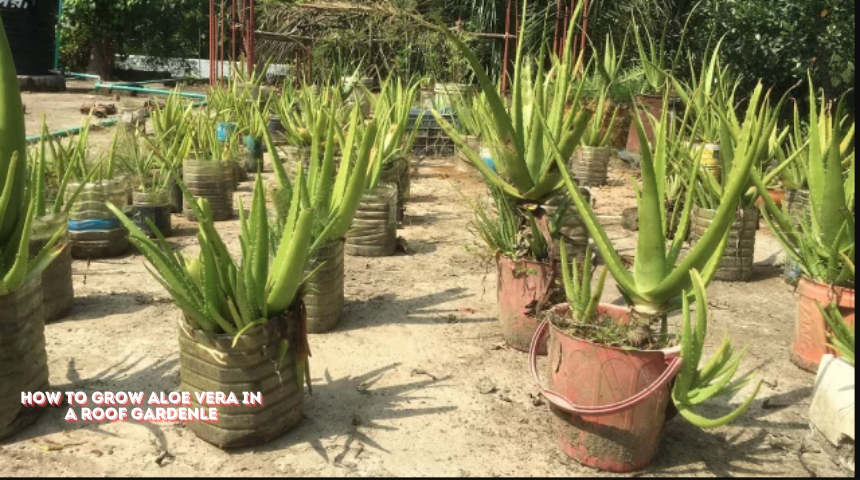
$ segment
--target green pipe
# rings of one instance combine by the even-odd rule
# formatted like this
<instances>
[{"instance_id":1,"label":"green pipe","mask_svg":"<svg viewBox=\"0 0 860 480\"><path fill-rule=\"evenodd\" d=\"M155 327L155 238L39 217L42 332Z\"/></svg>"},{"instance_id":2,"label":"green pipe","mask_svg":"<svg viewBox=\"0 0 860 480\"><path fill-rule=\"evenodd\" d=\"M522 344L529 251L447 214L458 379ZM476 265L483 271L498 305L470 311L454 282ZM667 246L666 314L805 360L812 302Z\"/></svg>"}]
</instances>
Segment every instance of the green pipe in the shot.
<instances>
[{"instance_id":1,"label":"green pipe","mask_svg":"<svg viewBox=\"0 0 860 480\"><path fill-rule=\"evenodd\" d=\"M184 77L180 78L172 78L160 80L156 80L140 81L136 82L132 81L126 82L119 82L111 83L111 85L128 86L137 86L151 84L155 84L169 82L177 82L190 80L194 79L191 77Z\"/></svg>"},{"instance_id":2,"label":"green pipe","mask_svg":"<svg viewBox=\"0 0 860 480\"><path fill-rule=\"evenodd\" d=\"M74 78L83 79L90 79L94 80L101 81L101 77L98 75L82 73L65 72L64 75L67 76Z\"/></svg>"},{"instance_id":3,"label":"green pipe","mask_svg":"<svg viewBox=\"0 0 860 480\"><path fill-rule=\"evenodd\" d=\"M63 129L48 133L48 136L54 138L64 138L69 136L78 135L84 127L75 127L73 128ZM95 124L99 127L108 127L117 125L118 121L117 119L108 119ZM26 138L27 145L36 143L40 141L42 137L41 133L40 135L34 135ZM192 104L192 108L199 108L207 105L208 102L196 102Z\"/></svg>"},{"instance_id":4,"label":"green pipe","mask_svg":"<svg viewBox=\"0 0 860 480\"><path fill-rule=\"evenodd\" d=\"M78 135L84 127L72 127L74 128L63 129L48 133L48 136L54 138L61 138ZM94 124L99 127L108 127L116 125L119 121L116 119L107 119ZM42 134L27 137L26 140L27 144L31 144L39 142L42 138Z\"/></svg>"},{"instance_id":5,"label":"green pipe","mask_svg":"<svg viewBox=\"0 0 860 480\"><path fill-rule=\"evenodd\" d=\"M151 89L140 87L134 87L125 85L108 83L103 83L100 81L95 84L94 88L97 91L103 88L109 91L115 90L149 94L168 95L177 94L182 97L187 98L204 99L208 98L205 94L201 94L184 92L177 92L170 90Z\"/></svg>"}]
</instances>

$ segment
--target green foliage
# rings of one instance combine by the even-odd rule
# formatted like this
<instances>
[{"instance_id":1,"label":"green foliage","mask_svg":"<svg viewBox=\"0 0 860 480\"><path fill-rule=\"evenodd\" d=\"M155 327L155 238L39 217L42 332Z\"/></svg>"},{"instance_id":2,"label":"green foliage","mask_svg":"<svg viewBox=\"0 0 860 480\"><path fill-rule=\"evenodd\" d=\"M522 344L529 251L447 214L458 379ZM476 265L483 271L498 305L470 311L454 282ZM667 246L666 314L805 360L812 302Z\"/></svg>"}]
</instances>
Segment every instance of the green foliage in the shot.
<instances>
[{"instance_id":1,"label":"green foliage","mask_svg":"<svg viewBox=\"0 0 860 480\"><path fill-rule=\"evenodd\" d=\"M708 329L708 303L705 282L697 270L691 272L693 289L692 294L696 301L696 321L694 326L690 292L685 296L683 308L684 320L681 357L684 363L673 388L673 400L681 415L692 424L703 429L719 428L733 422L749 409L757 397L762 385L760 380L753 392L741 406L730 414L718 419L709 419L695 412L695 408L711 400L723 397L733 396L747 386L752 379L753 373L738 380L734 379L739 369L741 360L745 352L735 355L731 340L727 336L718 351L708 363L700 367L703 356Z\"/></svg>"},{"instance_id":2,"label":"green foliage","mask_svg":"<svg viewBox=\"0 0 860 480\"><path fill-rule=\"evenodd\" d=\"M152 67L159 68L167 58L193 58L206 51L207 39L200 34L207 31L209 2L205 0L64 0L61 34L61 65L73 71L83 71L88 68L94 47L99 46L96 50L108 54L134 54L154 57ZM110 58L109 65L114 64Z\"/></svg>"},{"instance_id":3,"label":"green foliage","mask_svg":"<svg viewBox=\"0 0 860 480\"><path fill-rule=\"evenodd\" d=\"M819 303L817 306L831 332L828 337L832 346L839 354L844 359L849 362L852 366L855 365L855 358L856 354L855 347L855 327L848 324L837 305L832 304L825 308Z\"/></svg>"},{"instance_id":4,"label":"green foliage","mask_svg":"<svg viewBox=\"0 0 860 480\"><path fill-rule=\"evenodd\" d=\"M592 278L593 274L592 259L592 250L590 246L586 249L586 253L581 265L578 265L576 259L570 263L565 242L560 242L561 253L562 275L566 295L571 311L572 318L575 322L587 323L595 320L609 270L604 270L598 282L597 288L592 292Z\"/></svg>"}]
</instances>

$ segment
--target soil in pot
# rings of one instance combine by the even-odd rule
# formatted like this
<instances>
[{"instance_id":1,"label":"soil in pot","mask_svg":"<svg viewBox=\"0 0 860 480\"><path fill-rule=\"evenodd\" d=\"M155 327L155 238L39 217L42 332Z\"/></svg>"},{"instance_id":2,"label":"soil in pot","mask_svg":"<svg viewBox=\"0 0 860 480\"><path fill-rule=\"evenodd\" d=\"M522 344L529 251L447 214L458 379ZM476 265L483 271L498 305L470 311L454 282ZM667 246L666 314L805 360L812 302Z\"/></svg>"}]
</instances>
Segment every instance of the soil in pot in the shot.
<instances>
[{"instance_id":1,"label":"soil in pot","mask_svg":"<svg viewBox=\"0 0 860 480\"><path fill-rule=\"evenodd\" d=\"M45 410L40 407L24 407L21 401L21 392L44 392L49 390L49 372L44 331L43 300L43 289L41 283L41 278L37 276L14 293L0 297L0 368L0 427L0 440L15 435L34 422Z\"/></svg>"},{"instance_id":2,"label":"soil in pot","mask_svg":"<svg viewBox=\"0 0 860 480\"><path fill-rule=\"evenodd\" d=\"M555 277L554 266L549 262L515 261L502 256L497 262L497 285L499 316L499 321L503 337L509 346L521 352L528 352L533 338L539 324L540 309L539 305L550 305L554 303L552 296L555 286ZM546 345L542 344L538 352L541 356L546 354Z\"/></svg>"},{"instance_id":3,"label":"soil in pot","mask_svg":"<svg viewBox=\"0 0 860 480\"><path fill-rule=\"evenodd\" d=\"M832 303L836 303L843 314L847 323L853 327L855 323L855 294L853 289L834 287L813 282L805 278L800 278L798 286L798 307L797 320L791 358L794 363L803 370L813 373L817 371L822 357L827 354L838 355L829 345L828 336L829 332L824 319L817 307L818 303L825 308Z\"/></svg>"},{"instance_id":4,"label":"soil in pot","mask_svg":"<svg viewBox=\"0 0 860 480\"><path fill-rule=\"evenodd\" d=\"M753 206L740 210L737 218L732 225L727 247L722 259L715 279L720 281L733 282L746 282L752 278L756 243L756 235L760 218L760 211ZM694 244L702 238L716 216L717 211L700 208L695 208L693 213L694 223L692 231L692 238Z\"/></svg>"},{"instance_id":5,"label":"soil in pot","mask_svg":"<svg viewBox=\"0 0 860 480\"><path fill-rule=\"evenodd\" d=\"M225 449L262 445L279 437L299 424L303 414L303 388L298 377L293 347L299 343L292 341L297 335L298 321L284 317L252 330L241 337L233 348L234 337L229 335L215 335L193 329L182 319L179 333L181 391L192 392L192 408L203 408L197 402L194 392L213 392L234 393L241 401L243 392L261 392L265 401L262 405L252 407L242 406L219 406L219 423L193 422L187 424L188 428L204 441ZM284 338L292 345L283 363L279 365L279 347Z\"/></svg>"},{"instance_id":6,"label":"soil in pot","mask_svg":"<svg viewBox=\"0 0 860 480\"><path fill-rule=\"evenodd\" d=\"M365 193L354 219L352 226L347 234L345 249L346 255L365 257L376 257L391 256L395 254L397 246L397 189L394 185L380 184L375 190Z\"/></svg>"},{"instance_id":7,"label":"soil in pot","mask_svg":"<svg viewBox=\"0 0 860 480\"><path fill-rule=\"evenodd\" d=\"M64 318L74 306L74 292L71 248L67 245L62 252L41 274L42 290L50 294L43 296L43 311L45 324ZM63 215L53 215L36 219L30 243L30 256L35 257L59 229L67 229L67 217ZM69 241L67 233L60 242L61 244Z\"/></svg>"},{"instance_id":8,"label":"soil in pot","mask_svg":"<svg viewBox=\"0 0 860 480\"><path fill-rule=\"evenodd\" d=\"M304 298L307 311L307 323L308 333L315 334L326 333L336 328L342 318L345 301L345 295L344 291L345 277L344 240L339 239L323 246L315 252L309 261L305 271L306 275L316 271L307 286L307 293Z\"/></svg>"},{"instance_id":9,"label":"soil in pot","mask_svg":"<svg viewBox=\"0 0 860 480\"><path fill-rule=\"evenodd\" d=\"M150 227L149 222L153 224L163 236L168 237L172 234L172 223L171 208L169 191L148 193L138 192L134 192L134 213L132 218L136 226L139 228L151 238L155 238L157 233Z\"/></svg>"},{"instance_id":10,"label":"soil in pot","mask_svg":"<svg viewBox=\"0 0 860 480\"><path fill-rule=\"evenodd\" d=\"M657 452L671 398L670 385L682 366L676 350L639 350L610 347L572 336L546 322L539 328L533 341L530 362L533 378L551 405L558 431L558 442L561 449L574 460L584 465L615 473L629 473L643 468L650 464ZM550 389L544 388L538 376L535 347L549 334ZM622 324L629 323L629 316L625 308L606 305L601 307L601 315ZM554 308L555 314L562 316L568 315L566 305Z\"/></svg>"}]
</instances>

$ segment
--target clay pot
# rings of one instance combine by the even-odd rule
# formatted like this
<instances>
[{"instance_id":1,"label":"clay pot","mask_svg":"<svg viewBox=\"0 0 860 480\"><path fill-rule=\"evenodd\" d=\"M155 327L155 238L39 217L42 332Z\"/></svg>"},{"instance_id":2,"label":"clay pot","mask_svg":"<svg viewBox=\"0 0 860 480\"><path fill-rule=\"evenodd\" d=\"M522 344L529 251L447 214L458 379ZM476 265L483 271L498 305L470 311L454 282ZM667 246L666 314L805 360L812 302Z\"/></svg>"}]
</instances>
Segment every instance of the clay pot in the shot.
<instances>
[{"instance_id":1,"label":"clay pot","mask_svg":"<svg viewBox=\"0 0 860 480\"><path fill-rule=\"evenodd\" d=\"M812 373L817 371L822 357L827 354L838 355L829 345L826 321L817 307L818 303L825 308L832 303L836 303L849 325L854 326L855 322L855 293L853 289L843 288L817 283L802 277L798 285L798 311L794 342L791 358L793 362L802 369Z\"/></svg>"},{"instance_id":2,"label":"clay pot","mask_svg":"<svg viewBox=\"0 0 860 480\"><path fill-rule=\"evenodd\" d=\"M535 306L547 296L547 292L553 287L554 270L551 264L527 261L516 261L503 257L498 260L498 288L499 320L503 336L507 344L518 351L527 352L539 324L538 315ZM538 352L541 356L546 354L546 347L542 345Z\"/></svg>"},{"instance_id":3,"label":"clay pot","mask_svg":"<svg viewBox=\"0 0 860 480\"><path fill-rule=\"evenodd\" d=\"M573 337L545 322L537 330L530 352L530 362L533 379L549 403L556 418L559 446L569 457L584 465L613 473L626 473L642 469L650 464L657 453L671 397L671 383L682 367L678 349L659 351L641 351L609 347ZM537 347L546 337L549 333L549 358L551 385L550 390L543 386L537 371ZM599 312L621 323L630 322L628 311L622 307L602 305ZM557 314L564 315L570 308L566 305L554 307Z\"/></svg>"}]
</instances>

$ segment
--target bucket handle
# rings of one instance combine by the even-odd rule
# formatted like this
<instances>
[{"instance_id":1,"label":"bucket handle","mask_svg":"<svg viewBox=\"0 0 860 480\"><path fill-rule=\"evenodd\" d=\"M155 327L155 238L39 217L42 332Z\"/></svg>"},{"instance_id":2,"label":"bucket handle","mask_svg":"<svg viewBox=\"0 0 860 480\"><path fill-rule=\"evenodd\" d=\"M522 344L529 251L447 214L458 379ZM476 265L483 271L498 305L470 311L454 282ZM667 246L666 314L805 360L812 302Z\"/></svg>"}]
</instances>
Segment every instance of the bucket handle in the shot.
<instances>
[{"instance_id":1,"label":"bucket handle","mask_svg":"<svg viewBox=\"0 0 860 480\"><path fill-rule=\"evenodd\" d=\"M554 406L567 413L579 416L604 416L619 413L633 408L642 404L654 393L668 386L680 371L683 365L683 360L679 357L674 359L663 374L649 386L639 393L623 401L614 404L596 407L587 407L575 405L561 394L547 389L540 378L537 366L537 354L540 343L546 338L549 331L550 321L544 321L538 328L533 339L529 353L529 362L531 374L534 382L539 389L541 394Z\"/></svg>"}]
</instances>

